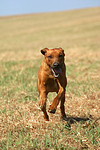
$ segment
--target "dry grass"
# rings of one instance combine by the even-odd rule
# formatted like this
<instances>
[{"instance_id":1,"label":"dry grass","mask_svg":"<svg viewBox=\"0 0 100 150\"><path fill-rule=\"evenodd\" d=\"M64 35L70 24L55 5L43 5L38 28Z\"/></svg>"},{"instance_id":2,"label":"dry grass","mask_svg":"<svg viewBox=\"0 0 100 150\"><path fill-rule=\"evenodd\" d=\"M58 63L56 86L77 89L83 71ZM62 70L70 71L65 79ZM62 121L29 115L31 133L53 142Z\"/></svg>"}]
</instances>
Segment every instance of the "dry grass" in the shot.
<instances>
[{"instance_id":1,"label":"dry grass","mask_svg":"<svg viewBox=\"0 0 100 150\"><path fill-rule=\"evenodd\" d=\"M0 42L0 112L0 149L76 149L80 150L85 149L100 149L100 14L100 7L88 9L76 10L63 12L42 14L27 15L23 16L3 17L0 18L1 29L0 32L1 37ZM43 120L43 115L38 106L38 93L36 87L37 73L41 62L41 58L40 49L44 47L61 47L66 50L65 51L66 56L65 60L67 68L68 85L66 93L66 101L65 105L67 117L65 121L60 121L60 112L59 105L55 115L49 113L50 119L49 123ZM50 94L48 100L47 104L47 108L48 108L55 94Z\"/></svg>"}]
</instances>

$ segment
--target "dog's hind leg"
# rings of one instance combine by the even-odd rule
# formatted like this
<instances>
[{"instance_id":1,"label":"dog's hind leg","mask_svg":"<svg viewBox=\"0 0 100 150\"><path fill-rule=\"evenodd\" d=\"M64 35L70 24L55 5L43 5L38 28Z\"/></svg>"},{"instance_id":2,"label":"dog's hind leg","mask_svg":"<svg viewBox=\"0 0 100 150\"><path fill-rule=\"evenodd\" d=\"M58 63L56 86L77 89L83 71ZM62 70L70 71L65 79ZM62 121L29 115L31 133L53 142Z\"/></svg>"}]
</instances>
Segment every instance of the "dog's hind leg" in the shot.
<instances>
[{"instance_id":1,"label":"dog's hind leg","mask_svg":"<svg viewBox=\"0 0 100 150\"><path fill-rule=\"evenodd\" d=\"M61 117L62 119L66 118L65 109L64 102L65 104L65 93L61 100L60 108L61 112Z\"/></svg>"}]
</instances>

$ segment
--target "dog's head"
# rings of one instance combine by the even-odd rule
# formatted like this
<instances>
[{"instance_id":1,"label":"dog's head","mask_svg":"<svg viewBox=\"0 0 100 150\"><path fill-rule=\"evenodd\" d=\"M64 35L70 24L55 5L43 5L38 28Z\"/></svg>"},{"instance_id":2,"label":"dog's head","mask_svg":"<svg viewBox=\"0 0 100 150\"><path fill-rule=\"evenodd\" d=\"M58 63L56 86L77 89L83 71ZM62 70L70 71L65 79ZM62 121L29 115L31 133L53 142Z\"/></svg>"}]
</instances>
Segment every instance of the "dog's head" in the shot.
<instances>
[{"instance_id":1,"label":"dog's head","mask_svg":"<svg viewBox=\"0 0 100 150\"><path fill-rule=\"evenodd\" d=\"M62 71L62 67L64 63L64 55L65 57L64 50L61 48L57 48L51 49L45 48L41 50L41 52L45 57L46 64L49 66L54 77L56 78L60 75L63 75Z\"/></svg>"}]
</instances>

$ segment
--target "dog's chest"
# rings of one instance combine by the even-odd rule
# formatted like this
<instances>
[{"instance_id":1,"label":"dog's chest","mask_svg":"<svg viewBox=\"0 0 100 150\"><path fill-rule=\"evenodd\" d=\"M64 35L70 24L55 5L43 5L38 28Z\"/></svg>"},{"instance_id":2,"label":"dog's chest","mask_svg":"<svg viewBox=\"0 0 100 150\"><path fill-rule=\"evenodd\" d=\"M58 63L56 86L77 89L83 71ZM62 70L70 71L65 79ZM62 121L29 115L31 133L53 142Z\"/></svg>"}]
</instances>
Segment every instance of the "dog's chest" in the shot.
<instances>
[{"instance_id":1,"label":"dog's chest","mask_svg":"<svg viewBox=\"0 0 100 150\"><path fill-rule=\"evenodd\" d=\"M57 92L58 90L58 85L55 79L48 79L46 86L47 86L47 91L50 92Z\"/></svg>"}]
</instances>

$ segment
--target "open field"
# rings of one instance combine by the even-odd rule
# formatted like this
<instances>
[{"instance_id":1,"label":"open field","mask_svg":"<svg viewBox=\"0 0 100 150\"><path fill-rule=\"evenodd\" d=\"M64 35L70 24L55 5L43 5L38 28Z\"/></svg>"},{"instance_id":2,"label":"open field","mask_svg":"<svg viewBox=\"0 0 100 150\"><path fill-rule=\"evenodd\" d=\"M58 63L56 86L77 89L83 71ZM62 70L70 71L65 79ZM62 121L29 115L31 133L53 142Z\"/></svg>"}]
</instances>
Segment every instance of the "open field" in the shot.
<instances>
[{"instance_id":1,"label":"open field","mask_svg":"<svg viewBox=\"0 0 100 150\"><path fill-rule=\"evenodd\" d=\"M38 150L38 149L45 150L73 150L71 149L80 150L100 150L100 7L97 8L93 8L69 11L61 12L37 14L24 15L20 16L0 17L0 87L0 150L13 150L17 149ZM62 47L65 51L65 59L67 70L66 72L68 80L68 85L66 91L66 101L65 105L67 117L64 121L60 119L60 114L59 105L55 114L49 114L50 118L50 122L45 122L43 119L43 115L38 106L38 93L36 85L38 70L43 57L40 52L40 50L45 47L51 48L58 47ZM47 104L47 110L55 94L49 93Z\"/></svg>"}]
</instances>

